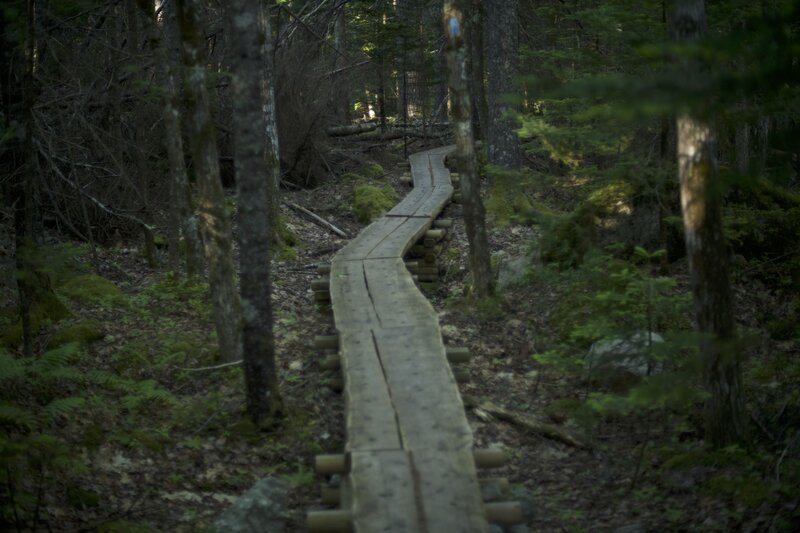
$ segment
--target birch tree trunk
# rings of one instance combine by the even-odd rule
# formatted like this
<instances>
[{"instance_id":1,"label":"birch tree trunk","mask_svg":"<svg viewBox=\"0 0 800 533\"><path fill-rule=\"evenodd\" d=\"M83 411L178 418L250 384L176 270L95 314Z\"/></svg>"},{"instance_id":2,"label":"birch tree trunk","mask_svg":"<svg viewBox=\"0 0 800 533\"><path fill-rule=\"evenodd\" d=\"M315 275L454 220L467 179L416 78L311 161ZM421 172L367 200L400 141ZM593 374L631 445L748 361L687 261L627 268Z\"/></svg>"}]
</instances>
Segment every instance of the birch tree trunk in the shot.
<instances>
[{"instance_id":1,"label":"birch tree trunk","mask_svg":"<svg viewBox=\"0 0 800 533\"><path fill-rule=\"evenodd\" d=\"M736 343L732 293L730 288L728 255L723 232L715 137L710 125L698 116L684 112L677 121L679 176L687 252L698 328L705 336L700 345L705 384L711 396L706 403L706 440L712 446L717 447L746 442L747 433L741 370L741 357ZM676 0L675 29L679 40L690 41L699 39L705 31L705 12L703 0ZM695 71L690 71L688 75L700 75Z\"/></svg>"},{"instance_id":2,"label":"birch tree trunk","mask_svg":"<svg viewBox=\"0 0 800 533\"><path fill-rule=\"evenodd\" d=\"M255 424L272 420L282 412L275 360L271 295L269 189L279 165L269 133L267 115L275 113L268 105L268 93L274 90L271 77L267 76L265 65L269 36L260 4L249 0L231 0L228 6L228 26L236 39L232 40L232 69L235 171L238 190L240 264L240 291L242 307L242 339L248 414Z\"/></svg>"},{"instance_id":3,"label":"birch tree trunk","mask_svg":"<svg viewBox=\"0 0 800 533\"><path fill-rule=\"evenodd\" d=\"M228 362L238 360L240 355L239 329L240 315L240 303L234 280L234 267L232 255L232 233L219 171L219 163L215 127L210 113L206 74L201 52L204 41L199 22L200 0L178 0L178 15L185 67L185 95L190 116L189 131L194 166L199 188L199 212L205 253L208 264L213 309L221 361Z\"/></svg>"},{"instance_id":4,"label":"birch tree trunk","mask_svg":"<svg viewBox=\"0 0 800 533\"><path fill-rule=\"evenodd\" d=\"M485 211L480 197L479 180L471 119L471 108L466 60L467 48L463 12L458 3L451 0L445 0L443 15L444 32L447 40L448 77L451 96L451 121L457 146L456 155L461 178L461 190L463 201L463 209L467 235L470 247L469 258L475 294L480 298L489 297L493 292L493 283L485 221Z\"/></svg>"},{"instance_id":5,"label":"birch tree trunk","mask_svg":"<svg viewBox=\"0 0 800 533\"><path fill-rule=\"evenodd\" d=\"M514 130L513 120L506 117L507 113L513 110L513 106L505 102L504 98L515 91L514 78L518 75L517 59L519 38L518 31L518 0L487 0L486 19L486 45L488 69L488 83L487 98L489 115L487 127L488 163L511 169L517 169L521 167L522 157L519 140Z\"/></svg>"}]
</instances>

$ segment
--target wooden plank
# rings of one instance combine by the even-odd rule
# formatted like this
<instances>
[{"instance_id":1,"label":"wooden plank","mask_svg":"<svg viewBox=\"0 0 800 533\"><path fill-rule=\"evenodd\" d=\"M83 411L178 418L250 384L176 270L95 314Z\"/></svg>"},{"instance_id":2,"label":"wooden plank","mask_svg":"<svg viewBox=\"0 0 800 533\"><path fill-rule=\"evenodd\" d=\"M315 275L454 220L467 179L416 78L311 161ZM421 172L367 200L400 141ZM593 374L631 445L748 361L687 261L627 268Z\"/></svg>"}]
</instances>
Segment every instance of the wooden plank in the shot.
<instances>
[{"instance_id":1,"label":"wooden plank","mask_svg":"<svg viewBox=\"0 0 800 533\"><path fill-rule=\"evenodd\" d=\"M434 188L424 201L419 204L413 216L418 217L427 217L432 219L437 217L449 201L453 194L453 189L451 185L442 185Z\"/></svg>"},{"instance_id":2,"label":"wooden plank","mask_svg":"<svg viewBox=\"0 0 800 533\"><path fill-rule=\"evenodd\" d=\"M391 217L400 216L412 216L433 192L433 187L415 187L401 202L397 204L385 215Z\"/></svg>"},{"instance_id":3,"label":"wooden plank","mask_svg":"<svg viewBox=\"0 0 800 533\"><path fill-rule=\"evenodd\" d=\"M400 435L394 408L371 332L368 328L341 332L342 368L345 376L346 426L347 441L346 451L362 451L396 449L401 449Z\"/></svg>"},{"instance_id":4,"label":"wooden plank","mask_svg":"<svg viewBox=\"0 0 800 533\"><path fill-rule=\"evenodd\" d=\"M415 286L412 278L401 258L368 260L364 262L366 281L374 308L379 320L380 328L393 328L414 326L419 325L424 327L437 326L437 315L430 303Z\"/></svg>"},{"instance_id":5,"label":"wooden plank","mask_svg":"<svg viewBox=\"0 0 800 533\"><path fill-rule=\"evenodd\" d=\"M411 463L407 453L401 450L351 453L351 471L346 481L349 485L350 498L355 533L417 533L426 530L420 522ZM447 528L438 530L426 529L431 533L435 531L457 531L452 529Z\"/></svg>"},{"instance_id":6,"label":"wooden plank","mask_svg":"<svg viewBox=\"0 0 800 533\"><path fill-rule=\"evenodd\" d=\"M367 259L399 258L405 256L408 250L417 240L423 236L425 232L429 227L431 223L429 218L421 218L411 217L406 219L402 225L397 228L389 235L368 254Z\"/></svg>"},{"instance_id":7,"label":"wooden plank","mask_svg":"<svg viewBox=\"0 0 800 533\"><path fill-rule=\"evenodd\" d=\"M456 383L447 361L438 323L426 327L411 327L388 329L381 328L373 332L397 417L404 448L410 450L427 449L450 450L472 449L473 439Z\"/></svg>"},{"instance_id":8,"label":"wooden plank","mask_svg":"<svg viewBox=\"0 0 800 533\"><path fill-rule=\"evenodd\" d=\"M331 303L337 328L341 331L346 328L351 329L362 327L368 329L379 322L373 306L367 286L363 263L362 261L341 261L335 258L331 266L330 291Z\"/></svg>"},{"instance_id":9,"label":"wooden plank","mask_svg":"<svg viewBox=\"0 0 800 533\"><path fill-rule=\"evenodd\" d=\"M336 254L335 259L340 261L349 260L358 260L362 259L385 238L404 222L404 217L383 217L366 227L357 238L351 241Z\"/></svg>"},{"instance_id":10,"label":"wooden plank","mask_svg":"<svg viewBox=\"0 0 800 533\"><path fill-rule=\"evenodd\" d=\"M440 450L419 449L411 452L411 457L417 481L418 496L422 506L422 514L428 531L488 532L489 528L485 515L485 510L480 491L480 487L470 449L450 450L444 452Z\"/></svg>"},{"instance_id":11,"label":"wooden plank","mask_svg":"<svg viewBox=\"0 0 800 533\"><path fill-rule=\"evenodd\" d=\"M409 157L411 172L414 182L414 187L429 187L433 186L433 181L430 169L430 161L426 152L413 154Z\"/></svg>"}]
</instances>

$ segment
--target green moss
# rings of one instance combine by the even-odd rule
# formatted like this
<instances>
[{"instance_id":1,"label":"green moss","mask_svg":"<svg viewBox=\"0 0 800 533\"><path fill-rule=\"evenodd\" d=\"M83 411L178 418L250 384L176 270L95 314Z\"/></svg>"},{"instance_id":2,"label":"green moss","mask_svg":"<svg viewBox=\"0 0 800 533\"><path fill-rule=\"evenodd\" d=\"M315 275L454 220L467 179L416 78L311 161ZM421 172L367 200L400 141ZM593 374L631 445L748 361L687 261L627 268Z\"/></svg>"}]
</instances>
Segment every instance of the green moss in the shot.
<instances>
[{"instance_id":1,"label":"green moss","mask_svg":"<svg viewBox=\"0 0 800 533\"><path fill-rule=\"evenodd\" d=\"M384 169L380 164L376 163L371 163L362 168L362 172L364 176L368 179L377 179L383 177L386 173Z\"/></svg>"},{"instance_id":2,"label":"green moss","mask_svg":"<svg viewBox=\"0 0 800 533\"><path fill-rule=\"evenodd\" d=\"M353 210L358 220L364 223L368 223L374 219L382 215L394 206L397 200L395 191L389 185L382 185L378 186L365 183L354 185L353 192Z\"/></svg>"},{"instance_id":3,"label":"green moss","mask_svg":"<svg viewBox=\"0 0 800 533\"><path fill-rule=\"evenodd\" d=\"M713 496L731 498L749 507L754 508L759 507L761 504L774 501L775 497L772 493L772 486L759 477L751 476L732 476L725 474L720 474L710 479L705 486L706 491Z\"/></svg>"},{"instance_id":4,"label":"green moss","mask_svg":"<svg viewBox=\"0 0 800 533\"><path fill-rule=\"evenodd\" d=\"M575 211L566 215L549 216L543 219L544 230L540 242L542 260L548 263L556 263L566 266L576 266L582 262L583 258L596 241L596 219L598 214L595 206L588 202L584 202Z\"/></svg>"},{"instance_id":5,"label":"green moss","mask_svg":"<svg viewBox=\"0 0 800 533\"><path fill-rule=\"evenodd\" d=\"M102 339L104 335L100 330L101 325L99 321L92 319L86 319L67 326L61 329L52 337L48 343L48 348L54 348L72 342L76 342L85 344Z\"/></svg>"},{"instance_id":6,"label":"green moss","mask_svg":"<svg viewBox=\"0 0 800 533\"><path fill-rule=\"evenodd\" d=\"M75 277L69 280L61 287L60 292L66 297L84 304L124 306L127 302L127 298L115 284L105 278L91 274L87 274Z\"/></svg>"}]
</instances>

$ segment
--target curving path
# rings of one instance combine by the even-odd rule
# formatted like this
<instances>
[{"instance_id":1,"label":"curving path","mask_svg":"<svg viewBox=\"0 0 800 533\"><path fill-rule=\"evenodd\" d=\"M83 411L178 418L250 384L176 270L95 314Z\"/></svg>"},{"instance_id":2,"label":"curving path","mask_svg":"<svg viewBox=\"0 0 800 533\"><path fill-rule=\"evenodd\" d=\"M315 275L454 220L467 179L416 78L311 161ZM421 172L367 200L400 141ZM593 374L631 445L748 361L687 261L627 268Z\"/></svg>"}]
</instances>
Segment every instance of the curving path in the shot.
<instances>
[{"instance_id":1,"label":"curving path","mask_svg":"<svg viewBox=\"0 0 800 533\"><path fill-rule=\"evenodd\" d=\"M480 492L473 452L473 437L446 353L436 312L418 289L402 258L426 232L455 192L444 160L454 147L444 147L412 155L409 160L415 189L385 216L369 226L335 256L331 264L329 288L345 385L347 440L341 494L342 526L316 526L316 519L328 512L309 513L309 526L312 531L352 529L357 532L488 532L486 511Z\"/></svg>"}]
</instances>

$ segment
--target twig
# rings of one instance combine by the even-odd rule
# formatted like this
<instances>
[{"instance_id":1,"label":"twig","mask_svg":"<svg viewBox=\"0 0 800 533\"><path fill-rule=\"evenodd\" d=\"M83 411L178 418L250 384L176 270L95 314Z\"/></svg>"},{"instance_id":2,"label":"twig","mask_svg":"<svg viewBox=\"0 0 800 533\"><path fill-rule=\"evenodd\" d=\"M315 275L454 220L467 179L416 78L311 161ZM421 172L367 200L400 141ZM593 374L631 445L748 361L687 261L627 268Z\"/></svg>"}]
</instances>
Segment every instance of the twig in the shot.
<instances>
[{"instance_id":1,"label":"twig","mask_svg":"<svg viewBox=\"0 0 800 533\"><path fill-rule=\"evenodd\" d=\"M796 432L791 440L784 449L781 454L776 464L775 471L776 469L776 482L780 483L780 469L783 461L788 451L793 448L795 444L800 436L800 432Z\"/></svg>"},{"instance_id":2,"label":"twig","mask_svg":"<svg viewBox=\"0 0 800 533\"><path fill-rule=\"evenodd\" d=\"M591 449L591 446L572 435L565 430L554 425L542 422L522 413L516 413L495 404L489 401L469 396L463 396L465 405L480 409L500 419L518 426L529 431L580 449Z\"/></svg>"},{"instance_id":3,"label":"twig","mask_svg":"<svg viewBox=\"0 0 800 533\"><path fill-rule=\"evenodd\" d=\"M214 366L203 367L193 368L182 368L181 370L192 372L211 370L215 370L242 364L243 360L240 360L232 362L226 363Z\"/></svg>"},{"instance_id":4,"label":"twig","mask_svg":"<svg viewBox=\"0 0 800 533\"><path fill-rule=\"evenodd\" d=\"M305 208L296 204L289 202L284 202L285 205L307 216L320 225L329 229L334 233L343 238L349 238L347 234L336 226Z\"/></svg>"}]
</instances>

